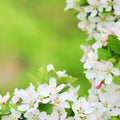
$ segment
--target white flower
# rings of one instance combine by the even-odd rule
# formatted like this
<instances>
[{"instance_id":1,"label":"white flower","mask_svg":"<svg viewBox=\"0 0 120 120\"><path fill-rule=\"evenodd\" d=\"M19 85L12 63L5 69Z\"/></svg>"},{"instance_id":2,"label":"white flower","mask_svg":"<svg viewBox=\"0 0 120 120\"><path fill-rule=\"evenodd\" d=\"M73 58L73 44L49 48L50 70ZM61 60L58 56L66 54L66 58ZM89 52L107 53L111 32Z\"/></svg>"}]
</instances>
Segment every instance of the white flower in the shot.
<instances>
[{"instance_id":1,"label":"white flower","mask_svg":"<svg viewBox=\"0 0 120 120\"><path fill-rule=\"evenodd\" d=\"M73 110L75 114L74 118L76 119L74 120L80 120L82 118L86 118L87 116L88 115L92 113L94 109L94 107L93 109L94 104L87 102L85 98L81 97L79 100L75 101L74 102L72 107L72 111Z\"/></svg>"},{"instance_id":2,"label":"white flower","mask_svg":"<svg viewBox=\"0 0 120 120\"><path fill-rule=\"evenodd\" d=\"M111 110L110 112L111 116L119 116L120 114L120 108L116 108L116 107L112 109Z\"/></svg>"},{"instance_id":3,"label":"white flower","mask_svg":"<svg viewBox=\"0 0 120 120\"><path fill-rule=\"evenodd\" d=\"M86 77L87 78L89 79L91 83L95 85L99 85L104 78L104 71L103 73L102 69L104 65L102 62L96 62L93 67L92 69L89 69L85 71Z\"/></svg>"},{"instance_id":4,"label":"white flower","mask_svg":"<svg viewBox=\"0 0 120 120\"><path fill-rule=\"evenodd\" d=\"M90 12L92 17L96 16L99 10L101 13L103 11L103 7L101 3L100 5L101 1L99 0L87 0L87 1L89 4L89 6L85 7L85 11L89 13Z\"/></svg>"},{"instance_id":5,"label":"white flower","mask_svg":"<svg viewBox=\"0 0 120 120\"><path fill-rule=\"evenodd\" d=\"M54 70L54 66L52 64L48 64L47 67L47 72L51 72L49 71Z\"/></svg>"},{"instance_id":6,"label":"white flower","mask_svg":"<svg viewBox=\"0 0 120 120\"><path fill-rule=\"evenodd\" d=\"M26 120L46 120L47 116L46 112L41 112L37 109L32 109L31 111L27 111L24 116L28 119Z\"/></svg>"},{"instance_id":7,"label":"white flower","mask_svg":"<svg viewBox=\"0 0 120 120\"><path fill-rule=\"evenodd\" d=\"M120 40L120 30L119 32L120 25L120 21L116 21L118 22L111 22L108 24L107 22L106 26L106 30L103 31L109 35L110 34L111 34L112 31L112 35L116 35ZM111 28L111 26L112 26L112 27Z\"/></svg>"},{"instance_id":8,"label":"white flower","mask_svg":"<svg viewBox=\"0 0 120 120\"><path fill-rule=\"evenodd\" d=\"M10 98L10 94L8 92L6 95L2 97L0 94L0 110L2 107L1 105L3 104L6 104L9 98Z\"/></svg>"},{"instance_id":9,"label":"white flower","mask_svg":"<svg viewBox=\"0 0 120 120\"><path fill-rule=\"evenodd\" d=\"M66 108L70 108L70 106L68 102L66 101L69 99L69 95L68 92L64 92L60 94L53 92L55 93L51 93L50 98L52 104L58 107Z\"/></svg>"},{"instance_id":10,"label":"white flower","mask_svg":"<svg viewBox=\"0 0 120 120\"><path fill-rule=\"evenodd\" d=\"M105 82L106 84L110 84L112 81L112 74L116 76L119 76L120 75L120 71L117 67L116 69L111 62L106 62L104 66L103 65L103 69L105 76L104 74L105 78Z\"/></svg>"},{"instance_id":11,"label":"white flower","mask_svg":"<svg viewBox=\"0 0 120 120\"><path fill-rule=\"evenodd\" d=\"M103 90L106 92L103 92L99 93L99 99L103 105L105 109L106 109L105 114L109 114L109 117L114 116L119 116L120 114L120 100L119 102L120 96L120 89L119 91L120 87L119 85L116 85L112 83L108 85L103 88Z\"/></svg>"},{"instance_id":12,"label":"white flower","mask_svg":"<svg viewBox=\"0 0 120 120\"><path fill-rule=\"evenodd\" d=\"M99 103L101 102L96 102L94 108L93 112L87 116L87 120L107 120L110 118L108 117L107 116L105 113L105 110L103 104ZM105 115L106 118L104 118ZM93 100L93 102L94 102L94 101Z\"/></svg>"},{"instance_id":13,"label":"white flower","mask_svg":"<svg viewBox=\"0 0 120 120\"><path fill-rule=\"evenodd\" d=\"M118 15L120 15L117 10L119 10L120 8L119 4L120 6L120 0L106 0L105 7L106 11L111 11L113 7L114 11L115 9L115 14Z\"/></svg>"},{"instance_id":14,"label":"white flower","mask_svg":"<svg viewBox=\"0 0 120 120\"><path fill-rule=\"evenodd\" d=\"M3 120L18 120L21 116L21 112L17 111L12 108L11 109L11 114L7 116L3 116L2 119Z\"/></svg>"},{"instance_id":15,"label":"white flower","mask_svg":"<svg viewBox=\"0 0 120 120\"><path fill-rule=\"evenodd\" d=\"M56 72L59 78L63 77L67 77L69 75L67 75L65 70L61 71L58 71Z\"/></svg>"},{"instance_id":16,"label":"white flower","mask_svg":"<svg viewBox=\"0 0 120 120\"><path fill-rule=\"evenodd\" d=\"M77 18L80 20L82 20L86 18L87 14L85 11L85 7L80 7L79 10L79 14L78 12Z\"/></svg>"},{"instance_id":17,"label":"white flower","mask_svg":"<svg viewBox=\"0 0 120 120\"><path fill-rule=\"evenodd\" d=\"M96 16L97 29L98 31L102 32L102 29L107 25L105 24L109 24L109 22L113 22L115 19L115 17L111 16L106 16L103 14L99 13L98 16L97 18Z\"/></svg>"},{"instance_id":18,"label":"white flower","mask_svg":"<svg viewBox=\"0 0 120 120\"><path fill-rule=\"evenodd\" d=\"M70 89L69 87L68 92L66 92L67 100L71 101L75 101L76 100L78 96L78 92L80 88L80 85L79 85L75 88L70 85Z\"/></svg>"},{"instance_id":19,"label":"white flower","mask_svg":"<svg viewBox=\"0 0 120 120\"><path fill-rule=\"evenodd\" d=\"M111 84L107 84L109 85L105 86L104 90L106 91L106 93L112 94L110 95L114 98L112 99L108 99L109 102L113 104L111 105L113 105L119 108L120 106L120 100L119 102L120 96L120 85L119 85L112 83Z\"/></svg>"},{"instance_id":20,"label":"white flower","mask_svg":"<svg viewBox=\"0 0 120 120\"><path fill-rule=\"evenodd\" d=\"M38 96L36 91L35 90L33 85L31 84L30 83L30 87L25 90L20 90L20 97L22 100L22 104L18 106L18 110L22 111L26 111L31 109L39 107L38 106L38 101L37 100Z\"/></svg>"},{"instance_id":21,"label":"white flower","mask_svg":"<svg viewBox=\"0 0 120 120\"><path fill-rule=\"evenodd\" d=\"M14 96L12 97L11 104L14 104L18 102L20 98L20 94L21 92L16 88L14 91Z\"/></svg>"},{"instance_id":22,"label":"white flower","mask_svg":"<svg viewBox=\"0 0 120 120\"><path fill-rule=\"evenodd\" d=\"M8 92L6 95L2 97L0 94L0 104L6 104L6 103L10 97L10 94Z\"/></svg>"},{"instance_id":23,"label":"white flower","mask_svg":"<svg viewBox=\"0 0 120 120\"><path fill-rule=\"evenodd\" d=\"M67 4L65 8L65 10L71 9L75 8L73 9L77 9L78 8L76 4L81 0L66 0L66 4Z\"/></svg>"},{"instance_id":24,"label":"white flower","mask_svg":"<svg viewBox=\"0 0 120 120\"><path fill-rule=\"evenodd\" d=\"M94 37L96 40L96 41L97 42L93 43L92 48L94 48L96 50L99 48L103 47L101 46L106 46L108 43L108 39L107 38L108 34L106 33L96 33L95 32Z\"/></svg>"},{"instance_id":25,"label":"white flower","mask_svg":"<svg viewBox=\"0 0 120 120\"><path fill-rule=\"evenodd\" d=\"M94 19L91 17L90 16L87 20L86 18L82 19L78 24L78 27L84 31L86 31L91 34L92 32L93 34L93 32L96 27L95 19Z\"/></svg>"},{"instance_id":26,"label":"white flower","mask_svg":"<svg viewBox=\"0 0 120 120\"><path fill-rule=\"evenodd\" d=\"M115 0L116 2L117 3L113 6L115 11L115 13L114 11L115 15L120 15L119 9L120 11L120 0Z\"/></svg>"},{"instance_id":27,"label":"white flower","mask_svg":"<svg viewBox=\"0 0 120 120\"><path fill-rule=\"evenodd\" d=\"M88 57L88 55L92 50L91 46L88 46L80 45L80 47L84 52L84 54L81 60L82 63L83 61L83 63L87 61Z\"/></svg>"},{"instance_id":28,"label":"white flower","mask_svg":"<svg viewBox=\"0 0 120 120\"><path fill-rule=\"evenodd\" d=\"M93 67L92 65L92 69L89 69L85 71L86 77L96 86L100 84L102 83L100 82L103 82L104 79L105 84L110 84L111 83L113 78L112 77L113 75L118 76L120 75L120 71L117 67L116 69L111 62L95 62Z\"/></svg>"},{"instance_id":29,"label":"white flower","mask_svg":"<svg viewBox=\"0 0 120 120\"><path fill-rule=\"evenodd\" d=\"M65 119L67 116L67 114L64 108L56 107L54 107L53 110L52 114L48 116L47 120L65 120Z\"/></svg>"},{"instance_id":30,"label":"white flower","mask_svg":"<svg viewBox=\"0 0 120 120\"><path fill-rule=\"evenodd\" d=\"M88 53L88 58L84 65L84 68L89 69L93 68L95 65L98 59L98 55L97 52L94 52L92 51Z\"/></svg>"},{"instance_id":31,"label":"white flower","mask_svg":"<svg viewBox=\"0 0 120 120\"><path fill-rule=\"evenodd\" d=\"M88 120L90 119L89 117L93 117L92 119L98 120L97 119L97 118L105 120L107 120L111 118L111 116L119 116L120 114L120 100L119 102L120 96L120 86L113 83L112 83L108 85L103 85L103 87L101 89L97 90L92 87L89 91L89 95L88 99L89 103L93 103L95 104L94 106L94 110L92 114L88 117L89 118Z\"/></svg>"},{"instance_id":32,"label":"white flower","mask_svg":"<svg viewBox=\"0 0 120 120\"><path fill-rule=\"evenodd\" d=\"M38 95L38 98L37 98L39 102L41 102L45 104L49 102L50 100L49 96L50 92L50 90L51 90L49 86L47 85L40 84L38 87L37 91Z\"/></svg>"},{"instance_id":33,"label":"white flower","mask_svg":"<svg viewBox=\"0 0 120 120\"><path fill-rule=\"evenodd\" d=\"M49 83L49 87L51 88L51 92L60 92L65 86L65 84L62 84L57 86L56 79L54 78L50 78Z\"/></svg>"}]
</instances>

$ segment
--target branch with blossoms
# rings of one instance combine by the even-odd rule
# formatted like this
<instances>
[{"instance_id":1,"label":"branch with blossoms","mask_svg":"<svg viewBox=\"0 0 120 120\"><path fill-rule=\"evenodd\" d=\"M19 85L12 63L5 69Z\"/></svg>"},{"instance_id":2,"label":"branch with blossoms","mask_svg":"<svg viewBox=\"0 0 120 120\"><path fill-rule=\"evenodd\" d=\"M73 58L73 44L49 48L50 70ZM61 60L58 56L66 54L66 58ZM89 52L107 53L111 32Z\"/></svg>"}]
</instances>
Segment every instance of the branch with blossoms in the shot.
<instances>
[{"instance_id":1,"label":"branch with blossoms","mask_svg":"<svg viewBox=\"0 0 120 120\"><path fill-rule=\"evenodd\" d=\"M101 87L103 83L108 84L112 83L116 77L114 76L118 76L118 79L120 79L120 32L120 14L118 11L120 8L120 4L119 0L105 0L107 1L101 0L83 0L85 1L79 0L67 0L66 2L67 4L65 8L65 10L74 9L77 11L77 15L75 16L81 21L78 23L78 27L83 30L86 31L89 36L88 39L93 39L96 41L90 46L85 46L81 45L82 50L83 48L84 54L81 60L84 64L84 68L86 69L85 74L89 81L97 87Z\"/></svg>"},{"instance_id":2,"label":"branch with blossoms","mask_svg":"<svg viewBox=\"0 0 120 120\"><path fill-rule=\"evenodd\" d=\"M119 91L120 86L120 35L120 11L119 13L120 7L120 1L118 0L66 0L66 4L65 10L73 9L78 13L74 15L79 21L78 26L81 30L85 31L88 35L87 41L88 40L92 40L95 42L91 45L87 46L81 45L81 47L84 52L84 54L81 60L82 61L84 65L83 66L85 69L84 74L85 72L86 77L90 82L92 85L93 92L95 88L96 89L100 91L99 92L105 87L106 88L112 89L113 88L111 85L118 87L118 90L109 91L109 94L106 90L104 91L103 89L105 95L109 95L105 97L104 101L106 104L106 100L105 99L110 99L111 98L114 102L114 94L111 93L114 91ZM112 117L106 117L110 115L111 113L104 114L104 117L96 117L93 119L88 119L91 120L99 120L97 119L103 120L116 119L120 117L120 103L118 103L118 109L116 109L116 102L109 106L113 105L116 110L109 109L108 104L107 102L107 109L115 112L110 116ZM120 98L120 92L118 92L116 98ZM95 98L96 100L95 96L92 96L89 94L91 100ZM100 96L97 92L96 96ZM103 109L104 110L102 107L101 110Z\"/></svg>"},{"instance_id":3,"label":"branch with blossoms","mask_svg":"<svg viewBox=\"0 0 120 120\"><path fill-rule=\"evenodd\" d=\"M33 77L33 81L31 82L29 87L25 89L15 89L13 94L8 93L4 96L0 96L0 120L119 120L120 118L120 73L120 12L119 14L120 6L120 0L67 0L65 10L73 9L78 12L76 16L80 21L78 27L84 31L89 35L88 40L95 39L93 45L86 46L80 45L84 52L84 54L81 60L85 69L84 73L91 84L91 88L88 91L88 97L82 97L79 92L80 86L81 85L75 86L73 84L77 79L66 74L66 71L56 71L51 63L45 67L42 67L39 72L39 78Z\"/></svg>"},{"instance_id":4,"label":"branch with blossoms","mask_svg":"<svg viewBox=\"0 0 120 120\"><path fill-rule=\"evenodd\" d=\"M117 116L115 120L119 119L118 117L120 113L120 86L113 83L108 84L107 86L103 85L101 89L95 89L93 85L89 90L89 94L88 97L78 97L80 96L79 91L80 86L74 87L71 85L76 79L66 74L65 71L55 71L53 65L49 64L47 67L43 67L40 71L40 75L43 80L44 77L44 83L40 81L32 82L34 83L31 82L29 87L25 89L15 89L13 94L11 96L8 92L5 96L0 96L0 114L1 120L53 120L98 120L98 119L102 120L107 120L111 118L114 119L114 117L112 116Z\"/></svg>"}]
</instances>

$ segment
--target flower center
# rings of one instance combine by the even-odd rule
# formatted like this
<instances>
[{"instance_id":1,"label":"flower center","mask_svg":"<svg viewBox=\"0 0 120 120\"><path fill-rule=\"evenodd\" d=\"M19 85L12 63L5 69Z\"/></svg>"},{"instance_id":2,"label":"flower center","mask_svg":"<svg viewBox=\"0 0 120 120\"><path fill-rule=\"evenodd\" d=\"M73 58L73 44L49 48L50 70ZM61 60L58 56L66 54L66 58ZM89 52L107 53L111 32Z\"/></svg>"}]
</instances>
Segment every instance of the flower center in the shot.
<instances>
[{"instance_id":1,"label":"flower center","mask_svg":"<svg viewBox=\"0 0 120 120\"><path fill-rule=\"evenodd\" d=\"M17 120L17 118L12 116L11 119L12 120Z\"/></svg>"},{"instance_id":2,"label":"flower center","mask_svg":"<svg viewBox=\"0 0 120 120\"><path fill-rule=\"evenodd\" d=\"M55 100L56 105L57 104L61 103L60 102L60 101L57 97Z\"/></svg>"},{"instance_id":3,"label":"flower center","mask_svg":"<svg viewBox=\"0 0 120 120\"><path fill-rule=\"evenodd\" d=\"M39 120L39 119L38 115L34 115L32 118L32 120Z\"/></svg>"},{"instance_id":4,"label":"flower center","mask_svg":"<svg viewBox=\"0 0 120 120\"><path fill-rule=\"evenodd\" d=\"M98 5L93 5L93 9L96 10L98 7Z\"/></svg>"},{"instance_id":5,"label":"flower center","mask_svg":"<svg viewBox=\"0 0 120 120\"><path fill-rule=\"evenodd\" d=\"M78 113L79 114L84 113L84 111L81 107L78 111L77 109Z\"/></svg>"},{"instance_id":6,"label":"flower center","mask_svg":"<svg viewBox=\"0 0 120 120\"><path fill-rule=\"evenodd\" d=\"M111 72L110 68L109 70L108 68L106 71L107 74L110 74Z\"/></svg>"},{"instance_id":7,"label":"flower center","mask_svg":"<svg viewBox=\"0 0 120 120\"><path fill-rule=\"evenodd\" d=\"M34 108L34 103L32 102L29 103L30 108Z\"/></svg>"},{"instance_id":8,"label":"flower center","mask_svg":"<svg viewBox=\"0 0 120 120\"><path fill-rule=\"evenodd\" d=\"M109 6L113 6L115 4L114 1L110 1L108 2Z\"/></svg>"},{"instance_id":9,"label":"flower center","mask_svg":"<svg viewBox=\"0 0 120 120\"><path fill-rule=\"evenodd\" d=\"M39 100L42 101L44 97L43 95L38 95Z\"/></svg>"},{"instance_id":10,"label":"flower center","mask_svg":"<svg viewBox=\"0 0 120 120\"><path fill-rule=\"evenodd\" d=\"M82 117L81 120L86 120L86 117Z\"/></svg>"},{"instance_id":11,"label":"flower center","mask_svg":"<svg viewBox=\"0 0 120 120\"><path fill-rule=\"evenodd\" d=\"M61 112L59 110L58 112L58 116L60 119L61 115Z\"/></svg>"},{"instance_id":12,"label":"flower center","mask_svg":"<svg viewBox=\"0 0 120 120\"><path fill-rule=\"evenodd\" d=\"M103 106L107 108L108 106L107 102L105 102L104 101Z\"/></svg>"},{"instance_id":13,"label":"flower center","mask_svg":"<svg viewBox=\"0 0 120 120\"><path fill-rule=\"evenodd\" d=\"M120 89L119 87L116 91L116 92L120 93Z\"/></svg>"},{"instance_id":14,"label":"flower center","mask_svg":"<svg viewBox=\"0 0 120 120\"><path fill-rule=\"evenodd\" d=\"M101 18L100 22L101 21L102 22L106 22L106 20L105 17Z\"/></svg>"}]
</instances>

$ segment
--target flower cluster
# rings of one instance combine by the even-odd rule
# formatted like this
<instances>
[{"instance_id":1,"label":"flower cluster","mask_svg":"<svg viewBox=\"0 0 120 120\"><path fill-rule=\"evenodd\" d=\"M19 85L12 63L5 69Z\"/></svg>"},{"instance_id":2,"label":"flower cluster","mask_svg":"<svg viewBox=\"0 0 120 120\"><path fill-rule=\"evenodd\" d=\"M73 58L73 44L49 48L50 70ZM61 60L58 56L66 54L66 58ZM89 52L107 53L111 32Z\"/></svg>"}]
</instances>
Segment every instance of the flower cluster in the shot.
<instances>
[{"instance_id":1,"label":"flower cluster","mask_svg":"<svg viewBox=\"0 0 120 120\"><path fill-rule=\"evenodd\" d=\"M119 33L120 23L120 11L119 13L120 7L120 0L84 0L85 3L86 1L86 4L81 4L81 1L83 2L84 1L82 0L67 0L66 2L67 4L65 8L65 10L71 9L75 9L78 12L77 17L80 21L78 25L78 27L84 31L86 31L88 34L89 35L88 40L92 39L90 38L95 38L96 42L93 46L95 48L99 48L106 45L107 36L110 34L114 34L120 37L120 31Z\"/></svg>"},{"instance_id":2,"label":"flower cluster","mask_svg":"<svg viewBox=\"0 0 120 120\"><path fill-rule=\"evenodd\" d=\"M109 84L113 81L114 76L120 76L120 66L116 66L120 61L119 57L117 56L120 56L120 29L120 13L118 12L120 8L120 1L118 0L84 0L86 1L80 0L67 0L66 2L67 4L65 8L65 10L71 9L75 9L78 12L77 17L80 21L78 25L81 29L87 32L89 36L89 39L94 38L96 41L93 45L89 46L81 46L84 52L84 54L81 60L84 64L84 68L87 69L85 72L87 79L93 84L97 87L99 86L100 87L102 83ZM116 61L111 61L113 59Z\"/></svg>"},{"instance_id":3,"label":"flower cluster","mask_svg":"<svg viewBox=\"0 0 120 120\"><path fill-rule=\"evenodd\" d=\"M58 82L56 78L51 76L48 83L40 84L38 86L34 86L31 82L30 85L27 89L19 89L21 90L15 89L13 94L11 97L9 93L2 97L1 95L0 100L1 110L0 112L2 116L1 115L1 120L107 120L113 116L119 116L120 114L120 100L119 102L120 96L120 86L112 83L107 86L102 86L102 88L100 89L94 89L93 85L89 90L89 94L88 98L83 97L79 97L79 96L78 92L80 87L79 86L75 88L71 86L73 85L67 84L58 84ZM58 71L57 73L56 71L57 77L62 78L68 77L68 75L67 74L62 72L63 71ZM48 65L47 68L48 73L52 72L55 68L51 65ZM4 108L6 105L8 108L5 112ZM111 97L112 95L112 99L108 99ZM60 74L63 73L62 75Z\"/></svg>"},{"instance_id":4,"label":"flower cluster","mask_svg":"<svg viewBox=\"0 0 120 120\"><path fill-rule=\"evenodd\" d=\"M105 61L103 60L99 60L98 53L99 52L94 50L94 48L93 50L91 46L85 46L81 45L81 47L83 50L85 54L83 56L81 60L81 62L85 63L84 64L84 68L88 70L85 71L86 77L93 85L94 83L94 87L95 85L96 87L102 84L102 83L109 84L112 82L113 78L113 76L120 76L120 70L119 68L115 68L112 62Z\"/></svg>"},{"instance_id":5,"label":"flower cluster","mask_svg":"<svg viewBox=\"0 0 120 120\"><path fill-rule=\"evenodd\" d=\"M119 83L120 79L120 12L119 14L120 6L120 0L67 0L66 2L67 4L65 8L65 10L73 9L77 12L76 16L80 22L78 23L78 27L84 31L89 35L88 37L88 41L92 39L96 41L91 45L87 46L82 45L80 46L84 52L84 54L81 60L81 61L84 65L82 66L85 68L85 72L86 77L90 82L92 85L91 89L89 91L88 101L92 103L90 105L94 103L94 110L93 115L87 115L86 119L93 120L107 120L111 119L112 116L120 116L119 106L120 106L119 100L118 100L120 96L119 91L119 85L114 83L115 82L117 78L117 83Z\"/></svg>"},{"instance_id":6,"label":"flower cluster","mask_svg":"<svg viewBox=\"0 0 120 120\"><path fill-rule=\"evenodd\" d=\"M77 99L78 95L77 93L79 89L79 85L77 88L73 88L70 84L63 84L65 83L60 84L56 83L58 82L57 79L66 78L68 79L68 77L73 78L65 73L65 71L60 71L55 72L54 70L54 68L52 64L48 65L46 70L49 75L55 73L52 78L52 75L49 80L48 78L48 83L43 83L39 84L36 86L31 83L30 82L30 86L26 89L22 89L18 90L16 87L12 96L8 93L4 96L0 96L0 111L1 119L4 120L16 120L20 119L25 120L23 119L32 120L53 120L51 119L57 120L61 119L62 120L67 120L71 119L68 115L67 117L67 113L66 109L70 109L71 107L70 103ZM5 110L4 111L5 105L8 109Z\"/></svg>"}]
</instances>

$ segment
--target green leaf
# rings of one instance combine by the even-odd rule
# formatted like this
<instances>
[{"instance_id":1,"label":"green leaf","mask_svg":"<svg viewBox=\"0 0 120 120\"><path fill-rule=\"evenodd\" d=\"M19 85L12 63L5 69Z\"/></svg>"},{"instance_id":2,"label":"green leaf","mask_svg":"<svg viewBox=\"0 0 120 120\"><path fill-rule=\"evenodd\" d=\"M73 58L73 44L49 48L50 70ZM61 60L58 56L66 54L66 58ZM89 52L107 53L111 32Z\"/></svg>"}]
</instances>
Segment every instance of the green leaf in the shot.
<instances>
[{"instance_id":1,"label":"green leaf","mask_svg":"<svg viewBox=\"0 0 120 120\"><path fill-rule=\"evenodd\" d=\"M112 11L108 11L110 12L102 12L102 14L104 14L106 16L112 16L110 15L114 12Z\"/></svg>"},{"instance_id":2,"label":"green leaf","mask_svg":"<svg viewBox=\"0 0 120 120\"><path fill-rule=\"evenodd\" d=\"M108 44L112 51L117 54L120 54L120 40L118 40L116 36L110 35L108 37Z\"/></svg>"},{"instance_id":3,"label":"green leaf","mask_svg":"<svg viewBox=\"0 0 120 120\"><path fill-rule=\"evenodd\" d=\"M40 111L44 111L48 113L46 114L51 114L53 110L54 105L50 104L44 104L40 103L38 108Z\"/></svg>"},{"instance_id":4,"label":"green leaf","mask_svg":"<svg viewBox=\"0 0 120 120\"><path fill-rule=\"evenodd\" d=\"M74 113L72 109L66 109L67 115L67 117L74 116Z\"/></svg>"},{"instance_id":5,"label":"green leaf","mask_svg":"<svg viewBox=\"0 0 120 120\"><path fill-rule=\"evenodd\" d=\"M44 106L42 110L47 112L47 114L51 114L53 109L53 105L51 104L48 104L44 105Z\"/></svg>"},{"instance_id":6,"label":"green leaf","mask_svg":"<svg viewBox=\"0 0 120 120\"><path fill-rule=\"evenodd\" d=\"M38 76L40 81L41 84L42 82L42 84L47 82L48 78L47 80L47 69L46 65L41 67L40 68L38 72Z\"/></svg>"},{"instance_id":7,"label":"green leaf","mask_svg":"<svg viewBox=\"0 0 120 120\"><path fill-rule=\"evenodd\" d=\"M108 59L108 61L114 63L112 64L116 63L117 60L115 58L112 58Z\"/></svg>"},{"instance_id":8,"label":"green leaf","mask_svg":"<svg viewBox=\"0 0 120 120\"><path fill-rule=\"evenodd\" d=\"M120 118L118 117L113 117L109 120L120 120Z\"/></svg>"},{"instance_id":9,"label":"green leaf","mask_svg":"<svg viewBox=\"0 0 120 120\"><path fill-rule=\"evenodd\" d=\"M99 48L98 51L98 55L99 59L104 60L106 61L112 57L111 53L107 50L102 48Z\"/></svg>"},{"instance_id":10,"label":"green leaf","mask_svg":"<svg viewBox=\"0 0 120 120\"><path fill-rule=\"evenodd\" d=\"M79 5L82 6L87 6L88 4L87 0L80 0Z\"/></svg>"},{"instance_id":11,"label":"green leaf","mask_svg":"<svg viewBox=\"0 0 120 120\"><path fill-rule=\"evenodd\" d=\"M113 82L116 84L120 84L120 76L113 76Z\"/></svg>"},{"instance_id":12,"label":"green leaf","mask_svg":"<svg viewBox=\"0 0 120 120\"><path fill-rule=\"evenodd\" d=\"M120 70L120 59L117 63L116 65L115 63L115 67L119 68Z\"/></svg>"},{"instance_id":13,"label":"green leaf","mask_svg":"<svg viewBox=\"0 0 120 120\"><path fill-rule=\"evenodd\" d=\"M18 105L16 104L10 104L10 107L16 110L18 110L17 107L18 109Z\"/></svg>"},{"instance_id":14,"label":"green leaf","mask_svg":"<svg viewBox=\"0 0 120 120\"><path fill-rule=\"evenodd\" d=\"M48 84L51 77L53 77L57 79L58 79L58 77L55 70L51 70L50 72L47 72L47 66L45 65L41 67L40 67L38 71L37 70L37 75L33 75L29 74L30 81L34 84L33 85L37 86L36 87L40 84L48 83L46 84Z\"/></svg>"},{"instance_id":15,"label":"green leaf","mask_svg":"<svg viewBox=\"0 0 120 120\"><path fill-rule=\"evenodd\" d=\"M0 109L0 117L2 115L6 115L10 114L10 107L6 105L1 105L2 107L2 109Z\"/></svg>"},{"instance_id":16,"label":"green leaf","mask_svg":"<svg viewBox=\"0 0 120 120\"><path fill-rule=\"evenodd\" d=\"M78 12L73 15L73 19L77 20L78 21L80 20L77 18Z\"/></svg>"},{"instance_id":17,"label":"green leaf","mask_svg":"<svg viewBox=\"0 0 120 120\"><path fill-rule=\"evenodd\" d=\"M118 60L120 61L120 54L116 54L114 57Z\"/></svg>"},{"instance_id":18,"label":"green leaf","mask_svg":"<svg viewBox=\"0 0 120 120\"><path fill-rule=\"evenodd\" d=\"M69 84L73 84L79 79L77 78L76 78L68 76L69 77L63 77L59 79L58 84L64 84L62 83L66 84L71 83Z\"/></svg>"}]
</instances>

